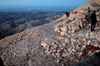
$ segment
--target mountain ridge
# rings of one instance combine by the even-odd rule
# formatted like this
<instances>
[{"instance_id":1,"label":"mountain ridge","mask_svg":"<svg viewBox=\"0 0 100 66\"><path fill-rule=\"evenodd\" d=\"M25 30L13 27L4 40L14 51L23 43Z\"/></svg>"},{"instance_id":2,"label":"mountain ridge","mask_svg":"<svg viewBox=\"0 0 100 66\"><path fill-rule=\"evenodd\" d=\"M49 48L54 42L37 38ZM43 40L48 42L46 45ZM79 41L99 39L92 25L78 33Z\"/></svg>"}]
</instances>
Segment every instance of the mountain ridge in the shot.
<instances>
[{"instance_id":1,"label":"mountain ridge","mask_svg":"<svg viewBox=\"0 0 100 66\"><path fill-rule=\"evenodd\" d=\"M74 10L72 11L74 12L78 12L83 8L90 7L91 9L91 5L93 1L94 2L100 5L100 1L98 0L89 0L89 1L81 6Z\"/></svg>"},{"instance_id":2,"label":"mountain ridge","mask_svg":"<svg viewBox=\"0 0 100 66\"><path fill-rule=\"evenodd\" d=\"M27 29L20 33L15 34L11 36L6 37L0 40L0 53L1 57L3 60L4 64L9 66L13 65L20 66L71 66L76 64L92 55L94 55L95 51L99 50L100 48L100 19L98 19L98 22L96 26L95 31L91 32L90 28L91 26L90 22L86 19L85 20L85 16L88 14L92 14L90 13L92 12L88 13L88 8L86 11L80 12L74 14L70 14L69 18L68 16L67 18L66 15L64 15L60 18L52 22L39 26L33 28ZM85 62L86 63L82 62L85 64L98 66L99 63L96 63L95 60L98 61L100 60L100 59L98 59L92 58L92 60L88 59L87 63ZM99 9L98 7L97 11ZM98 13L98 11L95 12ZM97 16L99 15L97 14L96 14ZM93 62L94 64L94 65L92 64Z\"/></svg>"}]
</instances>

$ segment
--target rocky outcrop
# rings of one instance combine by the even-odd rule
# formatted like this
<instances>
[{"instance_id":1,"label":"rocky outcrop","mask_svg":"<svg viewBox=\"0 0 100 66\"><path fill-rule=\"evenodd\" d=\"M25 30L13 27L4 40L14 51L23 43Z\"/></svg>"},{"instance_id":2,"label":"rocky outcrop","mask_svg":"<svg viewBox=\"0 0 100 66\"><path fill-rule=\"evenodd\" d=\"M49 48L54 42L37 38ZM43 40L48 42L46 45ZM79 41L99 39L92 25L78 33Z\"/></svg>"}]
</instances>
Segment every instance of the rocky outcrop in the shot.
<instances>
[{"instance_id":1,"label":"rocky outcrop","mask_svg":"<svg viewBox=\"0 0 100 66\"><path fill-rule=\"evenodd\" d=\"M72 12L80 12L80 10L86 8L90 7L91 8L91 4L94 2L100 5L100 1L98 0L89 0L88 2L79 7ZM93 8L91 9L93 10L95 9Z\"/></svg>"},{"instance_id":2,"label":"rocky outcrop","mask_svg":"<svg viewBox=\"0 0 100 66\"><path fill-rule=\"evenodd\" d=\"M71 34L78 30L79 29L84 27L84 24L82 20L80 19L76 19L71 21L70 19L66 21L61 24L59 24L55 27L56 29L54 30L61 33L61 35L66 35ZM71 23L68 23L69 22Z\"/></svg>"},{"instance_id":3,"label":"rocky outcrop","mask_svg":"<svg viewBox=\"0 0 100 66\"><path fill-rule=\"evenodd\" d=\"M97 24L95 30L97 31L91 32L89 27L91 27L91 25L89 21L90 21L91 12L88 12L88 9L87 12L83 12L75 14L71 14L69 18L68 16L68 19L63 21L62 22L57 24L55 27L55 31L59 33L61 33L59 34L63 37L49 38L45 38L44 42L41 43L41 46L43 46L45 50L45 52L46 54L55 58L68 58L69 56L70 60L70 61L75 60L74 63L80 62L79 61L80 59L81 61L83 57L87 57L93 54L94 53L96 52L94 51L100 50L100 46L99 41L100 43L99 31L100 33L99 29L100 31L99 25L99 21ZM99 13L98 8L96 12L96 13L98 19ZM75 62L76 60L77 62ZM95 64L95 61L94 62Z\"/></svg>"}]
</instances>

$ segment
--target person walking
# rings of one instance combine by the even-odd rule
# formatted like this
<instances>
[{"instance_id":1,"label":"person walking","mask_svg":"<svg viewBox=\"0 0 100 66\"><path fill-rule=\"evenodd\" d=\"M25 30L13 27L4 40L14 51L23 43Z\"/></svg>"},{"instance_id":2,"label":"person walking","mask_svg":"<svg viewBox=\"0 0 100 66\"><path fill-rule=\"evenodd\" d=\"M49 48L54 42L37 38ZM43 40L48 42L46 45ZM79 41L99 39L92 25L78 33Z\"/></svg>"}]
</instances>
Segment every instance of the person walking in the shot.
<instances>
[{"instance_id":1,"label":"person walking","mask_svg":"<svg viewBox=\"0 0 100 66\"><path fill-rule=\"evenodd\" d=\"M70 15L70 13L68 12L66 12L66 17L67 19Z\"/></svg>"},{"instance_id":2,"label":"person walking","mask_svg":"<svg viewBox=\"0 0 100 66\"><path fill-rule=\"evenodd\" d=\"M95 25L97 20L96 19L95 9L91 15L91 32L94 31Z\"/></svg>"}]
</instances>

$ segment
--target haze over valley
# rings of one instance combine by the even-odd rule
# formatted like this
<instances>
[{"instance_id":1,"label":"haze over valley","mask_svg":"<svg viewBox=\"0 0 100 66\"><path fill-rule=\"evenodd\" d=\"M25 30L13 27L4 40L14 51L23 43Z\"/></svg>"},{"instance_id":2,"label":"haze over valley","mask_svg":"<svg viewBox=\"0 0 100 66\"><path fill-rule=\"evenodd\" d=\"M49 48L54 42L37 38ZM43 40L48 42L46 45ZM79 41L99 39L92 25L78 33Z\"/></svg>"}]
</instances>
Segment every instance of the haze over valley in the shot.
<instances>
[{"instance_id":1,"label":"haze over valley","mask_svg":"<svg viewBox=\"0 0 100 66\"><path fill-rule=\"evenodd\" d=\"M25 11L32 12L36 11L47 12L55 12L66 11L64 12L68 11L71 12L79 6L0 6L0 12L27 12Z\"/></svg>"},{"instance_id":2,"label":"haze over valley","mask_svg":"<svg viewBox=\"0 0 100 66\"><path fill-rule=\"evenodd\" d=\"M16 33L18 33L25 30L26 29L34 27L48 23L52 22L57 19L61 17L61 16L65 14L65 12L56 12L52 13L46 12L34 11L36 12L0 12L0 38L4 38L6 36L12 35Z\"/></svg>"}]
</instances>

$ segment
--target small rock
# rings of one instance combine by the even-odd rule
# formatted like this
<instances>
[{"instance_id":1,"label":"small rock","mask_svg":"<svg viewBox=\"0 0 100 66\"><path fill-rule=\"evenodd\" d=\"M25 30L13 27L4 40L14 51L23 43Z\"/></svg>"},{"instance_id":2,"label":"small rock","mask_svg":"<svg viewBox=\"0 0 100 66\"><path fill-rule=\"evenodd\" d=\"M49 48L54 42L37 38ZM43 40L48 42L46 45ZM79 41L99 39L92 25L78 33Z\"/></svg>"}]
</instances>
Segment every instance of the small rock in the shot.
<instances>
[{"instance_id":1,"label":"small rock","mask_svg":"<svg viewBox=\"0 0 100 66\"><path fill-rule=\"evenodd\" d=\"M77 52L78 56L82 56L83 52L78 52L78 54Z\"/></svg>"},{"instance_id":2,"label":"small rock","mask_svg":"<svg viewBox=\"0 0 100 66\"><path fill-rule=\"evenodd\" d=\"M54 45L55 50L58 46L56 45Z\"/></svg>"},{"instance_id":3,"label":"small rock","mask_svg":"<svg viewBox=\"0 0 100 66\"><path fill-rule=\"evenodd\" d=\"M86 38L83 38L83 41L86 41Z\"/></svg>"},{"instance_id":4,"label":"small rock","mask_svg":"<svg viewBox=\"0 0 100 66\"><path fill-rule=\"evenodd\" d=\"M88 42L88 45L92 44L91 43L90 39Z\"/></svg>"},{"instance_id":5,"label":"small rock","mask_svg":"<svg viewBox=\"0 0 100 66\"><path fill-rule=\"evenodd\" d=\"M62 50L57 50L58 53L62 52L60 51Z\"/></svg>"},{"instance_id":6,"label":"small rock","mask_svg":"<svg viewBox=\"0 0 100 66\"><path fill-rule=\"evenodd\" d=\"M96 12L96 15L99 16L99 12Z\"/></svg>"},{"instance_id":7,"label":"small rock","mask_svg":"<svg viewBox=\"0 0 100 66\"><path fill-rule=\"evenodd\" d=\"M56 53L56 55L59 59L61 57L60 53Z\"/></svg>"},{"instance_id":8,"label":"small rock","mask_svg":"<svg viewBox=\"0 0 100 66\"><path fill-rule=\"evenodd\" d=\"M62 58L59 58L57 61L57 63L60 63L62 60Z\"/></svg>"},{"instance_id":9,"label":"small rock","mask_svg":"<svg viewBox=\"0 0 100 66\"><path fill-rule=\"evenodd\" d=\"M54 48L52 52L54 52L54 53L58 51L55 49Z\"/></svg>"},{"instance_id":10,"label":"small rock","mask_svg":"<svg viewBox=\"0 0 100 66\"><path fill-rule=\"evenodd\" d=\"M99 45L98 44L94 44L95 47L99 47Z\"/></svg>"},{"instance_id":11,"label":"small rock","mask_svg":"<svg viewBox=\"0 0 100 66\"><path fill-rule=\"evenodd\" d=\"M41 45L42 46L46 49L47 45L44 41Z\"/></svg>"},{"instance_id":12,"label":"small rock","mask_svg":"<svg viewBox=\"0 0 100 66\"><path fill-rule=\"evenodd\" d=\"M47 55L51 55L51 52L47 52Z\"/></svg>"},{"instance_id":13,"label":"small rock","mask_svg":"<svg viewBox=\"0 0 100 66\"><path fill-rule=\"evenodd\" d=\"M55 57L56 56L55 53L52 53L51 56Z\"/></svg>"},{"instance_id":14,"label":"small rock","mask_svg":"<svg viewBox=\"0 0 100 66\"><path fill-rule=\"evenodd\" d=\"M66 31L67 29L67 27L63 27L62 26L61 31Z\"/></svg>"},{"instance_id":15,"label":"small rock","mask_svg":"<svg viewBox=\"0 0 100 66\"><path fill-rule=\"evenodd\" d=\"M61 60L57 60L57 63L61 62L59 61Z\"/></svg>"},{"instance_id":16,"label":"small rock","mask_svg":"<svg viewBox=\"0 0 100 66\"><path fill-rule=\"evenodd\" d=\"M76 53L75 49L72 49L72 51Z\"/></svg>"},{"instance_id":17,"label":"small rock","mask_svg":"<svg viewBox=\"0 0 100 66\"><path fill-rule=\"evenodd\" d=\"M65 53L63 53L62 56L63 57L69 56L71 54L67 52Z\"/></svg>"},{"instance_id":18,"label":"small rock","mask_svg":"<svg viewBox=\"0 0 100 66\"><path fill-rule=\"evenodd\" d=\"M84 45L83 44L82 49L86 48L86 45Z\"/></svg>"},{"instance_id":19,"label":"small rock","mask_svg":"<svg viewBox=\"0 0 100 66\"><path fill-rule=\"evenodd\" d=\"M67 46L65 45L67 44L63 43L63 47Z\"/></svg>"},{"instance_id":20,"label":"small rock","mask_svg":"<svg viewBox=\"0 0 100 66\"><path fill-rule=\"evenodd\" d=\"M64 52L67 52L67 50L64 50Z\"/></svg>"},{"instance_id":21,"label":"small rock","mask_svg":"<svg viewBox=\"0 0 100 66\"><path fill-rule=\"evenodd\" d=\"M79 62L79 60L76 61Z\"/></svg>"},{"instance_id":22,"label":"small rock","mask_svg":"<svg viewBox=\"0 0 100 66\"><path fill-rule=\"evenodd\" d=\"M39 47L41 46L37 46L37 49L41 48Z\"/></svg>"},{"instance_id":23,"label":"small rock","mask_svg":"<svg viewBox=\"0 0 100 66\"><path fill-rule=\"evenodd\" d=\"M47 45L47 51L51 50L50 49L49 45L48 47Z\"/></svg>"},{"instance_id":24,"label":"small rock","mask_svg":"<svg viewBox=\"0 0 100 66\"><path fill-rule=\"evenodd\" d=\"M71 37L71 41L77 42L76 41L76 39L72 38Z\"/></svg>"},{"instance_id":25,"label":"small rock","mask_svg":"<svg viewBox=\"0 0 100 66\"><path fill-rule=\"evenodd\" d=\"M60 32L60 33L63 37L65 34L65 32Z\"/></svg>"}]
</instances>

